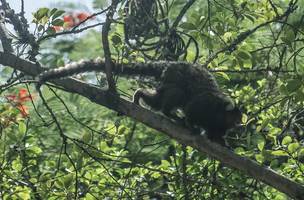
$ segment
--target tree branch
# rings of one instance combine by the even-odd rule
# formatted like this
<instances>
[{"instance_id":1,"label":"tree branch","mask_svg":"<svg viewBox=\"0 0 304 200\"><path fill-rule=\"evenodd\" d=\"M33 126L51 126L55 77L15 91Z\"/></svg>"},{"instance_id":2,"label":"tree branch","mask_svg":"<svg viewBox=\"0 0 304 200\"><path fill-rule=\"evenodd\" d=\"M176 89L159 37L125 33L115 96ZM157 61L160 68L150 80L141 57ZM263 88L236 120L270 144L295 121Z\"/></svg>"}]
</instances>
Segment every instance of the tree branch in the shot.
<instances>
[{"instance_id":1,"label":"tree branch","mask_svg":"<svg viewBox=\"0 0 304 200\"><path fill-rule=\"evenodd\" d=\"M109 94L105 91L97 87L73 78L65 78L67 79L53 80L51 82L62 87L67 91L81 95L93 102L106 107L130 117L143 123L150 127L166 134L172 138L185 145L188 145L220 161L228 166L239 170L271 186L297 200L303 200L304 192L304 186L278 174L274 171L265 166L261 166L252 160L237 155L223 147L210 141L205 136L195 135L191 134L188 130L174 123L166 117L153 113L126 100L119 97L114 105L109 99ZM44 70L35 63L20 58L12 54L0 52L0 63L21 71L29 75L36 76Z\"/></svg>"},{"instance_id":2,"label":"tree branch","mask_svg":"<svg viewBox=\"0 0 304 200\"><path fill-rule=\"evenodd\" d=\"M116 93L115 83L112 72L113 64L111 56L111 51L110 51L108 35L111 27L111 23L116 9L117 5L119 2L118 0L112 0L112 3L108 12L106 16L106 20L102 28L102 42L104 51L105 63L105 71L108 84L109 91Z\"/></svg>"},{"instance_id":3,"label":"tree branch","mask_svg":"<svg viewBox=\"0 0 304 200\"><path fill-rule=\"evenodd\" d=\"M187 11L193 4L193 2L194 4L196 0L189 0L184 6L181 10L177 17L172 26L172 29L174 29L178 26L179 22L180 22Z\"/></svg>"},{"instance_id":4,"label":"tree branch","mask_svg":"<svg viewBox=\"0 0 304 200\"><path fill-rule=\"evenodd\" d=\"M13 9L11 9L9 5L6 1L7 0L1 0L2 6L3 9L5 13L5 17L9 19L11 24L13 25L14 29L18 34L18 35L23 42L27 41L27 42L31 47L31 51L29 52L30 56L30 60L34 61L36 60L35 56L38 55L38 51L39 47L35 39L35 36L29 32L28 27L29 29L29 26L25 18L20 19L18 15L16 14L15 13Z\"/></svg>"}]
</instances>

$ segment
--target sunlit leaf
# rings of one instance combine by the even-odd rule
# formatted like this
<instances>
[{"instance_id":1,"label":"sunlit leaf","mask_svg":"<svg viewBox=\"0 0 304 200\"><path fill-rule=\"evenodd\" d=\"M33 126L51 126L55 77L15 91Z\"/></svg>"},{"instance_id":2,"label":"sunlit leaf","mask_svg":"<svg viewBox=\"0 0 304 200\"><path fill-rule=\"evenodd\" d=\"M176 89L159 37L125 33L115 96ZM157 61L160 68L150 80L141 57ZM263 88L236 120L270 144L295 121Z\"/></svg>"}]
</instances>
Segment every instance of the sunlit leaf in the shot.
<instances>
[{"instance_id":1,"label":"sunlit leaf","mask_svg":"<svg viewBox=\"0 0 304 200\"><path fill-rule=\"evenodd\" d=\"M286 145L292 142L292 138L289 136L285 136L282 141L282 145Z\"/></svg>"},{"instance_id":2,"label":"sunlit leaf","mask_svg":"<svg viewBox=\"0 0 304 200\"><path fill-rule=\"evenodd\" d=\"M300 146L300 144L298 143L292 143L288 145L288 150L290 153L294 153Z\"/></svg>"},{"instance_id":3,"label":"sunlit leaf","mask_svg":"<svg viewBox=\"0 0 304 200\"><path fill-rule=\"evenodd\" d=\"M19 134L20 132L23 136L26 132L27 130L26 124L22 121L19 121L18 126L19 130Z\"/></svg>"},{"instance_id":4,"label":"sunlit leaf","mask_svg":"<svg viewBox=\"0 0 304 200\"><path fill-rule=\"evenodd\" d=\"M47 12L48 14L49 10L48 8L40 8L35 14L34 12L34 16L37 20L41 20L43 17L47 17Z\"/></svg>"},{"instance_id":5,"label":"sunlit leaf","mask_svg":"<svg viewBox=\"0 0 304 200\"><path fill-rule=\"evenodd\" d=\"M271 154L277 156L288 156L288 153L282 150L274 150L276 151L272 151Z\"/></svg>"}]
</instances>

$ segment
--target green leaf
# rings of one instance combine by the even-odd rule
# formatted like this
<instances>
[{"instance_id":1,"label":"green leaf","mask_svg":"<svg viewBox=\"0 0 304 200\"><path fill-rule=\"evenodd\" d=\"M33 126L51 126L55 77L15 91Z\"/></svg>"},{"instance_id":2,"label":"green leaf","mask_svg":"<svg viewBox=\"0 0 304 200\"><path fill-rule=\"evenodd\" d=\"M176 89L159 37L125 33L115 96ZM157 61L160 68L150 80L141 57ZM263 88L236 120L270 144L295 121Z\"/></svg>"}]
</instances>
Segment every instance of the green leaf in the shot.
<instances>
[{"instance_id":1,"label":"green leaf","mask_svg":"<svg viewBox=\"0 0 304 200\"><path fill-rule=\"evenodd\" d=\"M269 119L265 119L260 126L257 127L256 131L259 132L265 128L269 123L271 121Z\"/></svg>"},{"instance_id":2,"label":"green leaf","mask_svg":"<svg viewBox=\"0 0 304 200\"><path fill-rule=\"evenodd\" d=\"M53 8L49 13L49 16L52 16L58 9L57 8Z\"/></svg>"},{"instance_id":3,"label":"green leaf","mask_svg":"<svg viewBox=\"0 0 304 200\"><path fill-rule=\"evenodd\" d=\"M122 44L122 41L120 36L116 34L112 36L111 40L113 43L113 45L117 45Z\"/></svg>"},{"instance_id":4,"label":"green leaf","mask_svg":"<svg viewBox=\"0 0 304 200\"><path fill-rule=\"evenodd\" d=\"M107 152L111 151L111 149L105 141L101 141L99 145L99 147L103 152Z\"/></svg>"},{"instance_id":5,"label":"green leaf","mask_svg":"<svg viewBox=\"0 0 304 200\"><path fill-rule=\"evenodd\" d=\"M44 17L47 17L48 11L49 13L49 8L40 8L34 15L34 16L38 21Z\"/></svg>"},{"instance_id":6,"label":"green leaf","mask_svg":"<svg viewBox=\"0 0 304 200\"><path fill-rule=\"evenodd\" d=\"M23 200L30 200L31 199L30 192L26 190L22 190L17 193L19 198L21 198Z\"/></svg>"},{"instance_id":7,"label":"green leaf","mask_svg":"<svg viewBox=\"0 0 304 200\"><path fill-rule=\"evenodd\" d=\"M253 134L251 140L252 138L252 142L255 146L256 144L258 148L261 152L264 148L265 144L265 140L263 135L259 134Z\"/></svg>"},{"instance_id":8,"label":"green leaf","mask_svg":"<svg viewBox=\"0 0 304 200\"><path fill-rule=\"evenodd\" d=\"M254 156L256 157L255 158L257 162L262 163L263 163L265 159L263 155L262 154L258 154Z\"/></svg>"},{"instance_id":9,"label":"green leaf","mask_svg":"<svg viewBox=\"0 0 304 200\"><path fill-rule=\"evenodd\" d=\"M156 179L161 177L161 174L159 172L155 172L151 174L151 177Z\"/></svg>"},{"instance_id":10,"label":"green leaf","mask_svg":"<svg viewBox=\"0 0 304 200\"><path fill-rule=\"evenodd\" d=\"M8 134L7 135L11 141L15 141L15 142L21 139L20 138L19 136L18 138L18 134L11 132L12 133Z\"/></svg>"},{"instance_id":11,"label":"green leaf","mask_svg":"<svg viewBox=\"0 0 304 200\"><path fill-rule=\"evenodd\" d=\"M243 15L254 23L255 21L255 17L249 14L244 13Z\"/></svg>"},{"instance_id":12,"label":"green leaf","mask_svg":"<svg viewBox=\"0 0 304 200\"><path fill-rule=\"evenodd\" d=\"M277 151L272 151L271 154L277 156L288 156L288 153L282 150L275 150Z\"/></svg>"},{"instance_id":13,"label":"green leaf","mask_svg":"<svg viewBox=\"0 0 304 200\"><path fill-rule=\"evenodd\" d=\"M39 176L39 181L41 182L45 182L49 180L50 180L52 175L49 173L44 172L44 173Z\"/></svg>"},{"instance_id":14,"label":"green leaf","mask_svg":"<svg viewBox=\"0 0 304 200\"><path fill-rule=\"evenodd\" d=\"M298 153L298 157L299 159L304 158L304 148L302 148Z\"/></svg>"},{"instance_id":15,"label":"green leaf","mask_svg":"<svg viewBox=\"0 0 304 200\"><path fill-rule=\"evenodd\" d=\"M171 167L171 164L166 160L161 160L161 166L160 164L161 169L168 169L170 165Z\"/></svg>"},{"instance_id":16,"label":"green leaf","mask_svg":"<svg viewBox=\"0 0 304 200\"><path fill-rule=\"evenodd\" d=\"M90 142L92 137L90 132L85 132L82 137L83 142L85 143L89 143Z\"/></svg>"},{"instance_id":17,"label":"green leaf","mask_svg":"<svg viewBox=\"0 0 304 200\"><path fill-rule=\"evenodd\" d=\"M302 80L298 79L295 79L288 81L286 87L289 93L290 93L294 92L300 88L303 83Z\"/></svg>"},{"instance_id":18,"label":"green leaf","mask_svg":"<svg viewBox=\"0 0 304 200\"><path fill-rule=\"evenodd\" d=\"M265 144L265 140L263 139L264 140L259 140L257 145L259 150L262 151L264 148Z\"/></svg>"},{"instance_id":19,"label":"green leaf","mask_svg":"<svg viewBox=\"0 0 304 200\"><path fill-rule=\"evenodd\" d=\"M19 133L23 134L24 135L25 134L27 129L26 125L23 121L19 121L18 124Z\"/></svg>"},{"instance_id":20,"label":"green leaf","mask_svg":"<svg viewBox=\"0 0 304 200\"><path fill-rule=\"evenodd\" d=\"M234 151L235 153L240 155L244 155L245 151L244 148L240 147L237 147Z\"/></svg>"},{"instance_id":21,"label":"green leaf","mask_svg":"<svg viewBox=\"0 0 304 200\"><path fill-rule=\"evenodd\" d=\"M55 19L54 22L53 20L51 24L54 26L63 26L64 22L62 19Z\"/></svg>"},{"instance_id":22,"label":"green leaf","mask_svg":"<svg viewBox=\"0 0 304 200\"><path fill-rule=\"evenodd\" d=\"M66 175L63 179L63 183L65 188L67 189L73 184L74 176L71 172L70 174Z\"/></svg>"},{"instance_id":23,"label":"green leaf","mask_svg":"<svg viewBox=\"0 0 304 200\"><path fill-rule=\"evenodd\" d=\"M295 39L296 37L295 32L291 29L287 29L284 35L284 36L281 37L281 40L285 43L290 46Z\"/></svg>"},{"instance_id":24,"label":"green leaf","mask_svg":"<svg viewBox=\"0 0 304 200\"><path fill-rule=\"evenodd\" d=\"M40 21L40 23L44 25L47 24L48 20L49 22L49 17L48 16L44 16Z\"/></svg>"},{"instance_id":25,"label":"green leaf","mask_svg":"<svg viewBox=\"0 0 304 200\"><path fill-rule=\"evenodd\" d=\"M21 171L22 169L22 164L21 164L19 159L15 160L12 162L12 169L16 170L17 171Z\"/></svg>"},{"instance_id":26,"label":"green leaf","mask_svg":"<svg viewBox=\"0 0 304 200\"><path fill-rule=\"evenodd\" d=\"M280 163L279 163L278 159L273 159L270 163L270 167L273 168L277 168L275 167L279 166Z\"/></svg>"},{"instance_id":27,"label":"green leaf","mask_svg":"<svg viewBox=\"0 0 304 200\"><path fill-rule=\"evenodd\" d=\"M289 136L285 136L282 141L282 145L286 145L292 142L292 138Z\"/></svg>"},{"instance_id":28,"label":"green leaf","mask_svg":"<svg viewBox=\"0 0 304 200\"><path fill-rule=\"evenodd\" d=\"M55 182L55 186L58 188L64 188L64 184L63 181L64 183L63 178L60 178L59 180Z\"/></svg>"},{"instance_id":29,"label":"green leaf","mask_svg":"<svg viewBox=\"0 0 304 200\"><path fill-rule=\"evenodd\" d=\"M38 154L42 153L42 149L40 147L34 146L30 146L32 147L27 148L27 150L30 154L31 153L38 155Z\"/></svg>"},{"instance_id":30,"label":"green leaf","mask_svg":"<svg viewBox=\"0 0 304 200\"><path fill-rule=\"evenodd\" d=\"M45 32L49 35L51 35L56 33L56 30L52 27L48 27L47 31Z\"/></svg>"},{"instance_id":31,"label":"green leaf","mask_svg":"<svg viewBox=\"0 0 304 200\"><path fill-rule=\"evenodd\" d=\"M216 72L216 74L224 78L225 79L230 81L230 77L224 72Z\"/></svg>"},{"instance_id":32,"label":"green leaf","mask_svg":"<svg viewBox=\"0 0 304 200\"><path fill-rule=\"evenodd\" d=\"M85 197L86 200L96 200L96 197L89 193L87 193Z\"/></svg>"},{"instance_id":33,"label":"green leaf","mask_svg":"<svg viewBox=\"0 0 304 200\"><path fill-rule=\"evenodd\" d=\"M223 39L226 41L232 40L231 39L233 35L233 33L231 32L227 32L223 35Z\"/></svg>"},{"instance_id":34,"label":"green leaf","mask_svg":"<svg viewBox=\"0 0 304 200\"><path fill-rule=\"evenodd\" d=\"M239 50L237 54L237 56L243 60L247 60L251 59L252 56L251 56L250 52L243 50Z\"/></svg>"},{"instance_id":35,"label":"green leaf","mask_svg":"<svg viewBox=\"0 0 304 200\"><path fill-rule=\"evenodd\" d=\"M120 126L118 130L118 135L123 135L127 129L125 126Z\"/></svg>"},{"instance_id":36,"label":"green leaf","mask_svg":"<svg viewBox=\"0 0 304 200\"><path fill-rule=\"evenodd\" d=\"M127 158L122 158L119 160L123 163L127 163L131 164L133 162Z\"/></svg>"},{"instance_id":37,"label":"green leaf","mask_svg":"<svg viewBox=\"0 0 304 200\"><path fill-rule=\"evenodd\" d=\"M241 121L243 124L248 123L248 116L244 113L243 112Z\"/></svg>"},{"instance_id":38,"label":"green leaf","mask_svg":"<svg viewBox=\"0 0 304 200\"><path fill-rule=\"evenodd\" d=\"M243 67L248 69L252 68L252 63L251 59L246 59L248 60L243 60Z\"/></svg>"},{"instance_id":39,"label":"green leaf","mask_svg":"<svg viewBox=\"0 0 304 200\"><path fill-rule=\"evenodd\" d=\"M183 22L185 23L181 23L180 26L182 28L188 30L197 30L197 26L194 25L194 24L187 22Z\"/></svg>"},{"instance_id":40,"label":"green leaf","mask_svg":"<svg viewBox=\"0 0 304 200\"><path fill-rule=\"evenodd\" d=\"M56 66L61 66L65 65L65 63L63 59L57 59L56 64Z\"/></svg>"},{"instance_id":41,"label":"green leaf","mask_svg":"<svg viewBox=\"0 0 304 200\"><path fill-rule=\"evenodd\" d=\"M290 143L292 144L288 145L288 150L290 153L294 153L300 146L300 144L298 143Z\"/></svg>"},{"instance_id":42,"label":"green leaf","mask_svg":"<svg viewBox=\"0 0 304 200\"><path fill-rule=\"evenodd\" d=\"M55 19L60 16L64 13L66 12L62 10L58 10L54 13L53 18L54 19Z\"/></svg>"},{"instance_id":43,"label":"green leaf","mask_svg":"<svg viewBox=\"0 0 304 200\"><path fill-rule=\"evenodd\" d=\"M301 90L297 90L297 93L295 95L295 101L298 102L304 102L304 90L303 89Z\"/></svg>"}]
</instances>

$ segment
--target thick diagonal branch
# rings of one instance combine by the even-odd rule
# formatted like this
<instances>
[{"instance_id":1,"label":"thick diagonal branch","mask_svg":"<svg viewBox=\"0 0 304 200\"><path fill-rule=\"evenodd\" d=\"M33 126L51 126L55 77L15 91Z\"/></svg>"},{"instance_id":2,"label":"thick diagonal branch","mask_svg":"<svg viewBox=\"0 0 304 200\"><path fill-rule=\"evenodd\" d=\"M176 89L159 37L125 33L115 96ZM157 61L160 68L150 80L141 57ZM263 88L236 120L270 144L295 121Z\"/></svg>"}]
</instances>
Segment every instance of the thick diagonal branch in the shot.
<instances>
[{"instance_id":1,"label":"thick diagonal branch","mask_svg":"<svg viewBox=\"0 0 304 200\"><path fill-rule=\"evenodd\" d=\"M54 80L50 81L62 87L67 91L81 95L87 98L93 102L106 107L130 117L143 123L150 127L162 132L175 139L182 144L189 145L203 153L205 153L232 168L237 169L271 186L297 200L303 200L304 192L304 186L276 173L276 172L267 167L261 166L255 162L243 157L237 155L225 148L208 140L206 137L192 134L186 129L175 124L167 118L153 113L119 97L115 104L108 100L109 94L105 91L99 88L78 80L71 78L66 79ZM37 76L43 69L34 63L22 59L12 54L4 53L0 52L0 64L6 65L30 75Z\"/></svg>"}]
</instances>

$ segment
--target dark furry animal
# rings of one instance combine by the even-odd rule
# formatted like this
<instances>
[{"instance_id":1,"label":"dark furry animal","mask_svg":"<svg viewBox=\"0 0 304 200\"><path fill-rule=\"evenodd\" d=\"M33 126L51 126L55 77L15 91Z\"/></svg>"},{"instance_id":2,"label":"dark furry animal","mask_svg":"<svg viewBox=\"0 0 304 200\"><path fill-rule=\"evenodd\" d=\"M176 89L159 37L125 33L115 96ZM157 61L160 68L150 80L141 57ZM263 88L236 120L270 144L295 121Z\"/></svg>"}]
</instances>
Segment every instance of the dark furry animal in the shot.
<instances>
[{"instance_id":1,"label":"dark furry animal","mask_svg":"<svg viewBox=\"0 0 304 200\"><path fill-rule=\"evenodd\" d=\"M184 112L186 125L192 128L199 127L204 128L209 139L221 144L225 144L223 137L226 131L240 123L242 114L231 99L222 92L220 91L219 87L214 78L206 69L201 69L191 68L187 65L180 64L182 65L167 68L163 73L160 86L157 88L155 93L150 93L143 89L138 89L135 93L133 99L134 103L139 104L139 100L141 99L154 110L161 111L167 116L174 119L180 119L176 114L176 109L179 108Z\"/></svg>"},{"instance_id":2,"label":"dark furry animal","mask_svg":"<svg viewBox=\"0 0 304 200\"><path fill-rule=\"evenodd\" d=\"M213 141L224 144L224 141L222 137L228 129L233 128L241 119L241 113L230 98L220 91L220 89L213 76L204 68L200 69L192 67L185 63L179 63L181 64L171 66L164 70L161 76L161 83L154 94L142 89L138 89L135 93L133 99L135 103L139 104L139 100L141 99L153 109L163 112L166 116L179 121L182 119L176 114L176 109L180 109L184 112L185 118L184 122L189 127L200 127L205 129L208 136ZM80 62L68 64L64 67L54 69L41 73L38 78L37 89L42 84L47 81L89 71L103 71L98 61L94 62L90 61L78 61Z\"/></svg>"}]
</instances>

